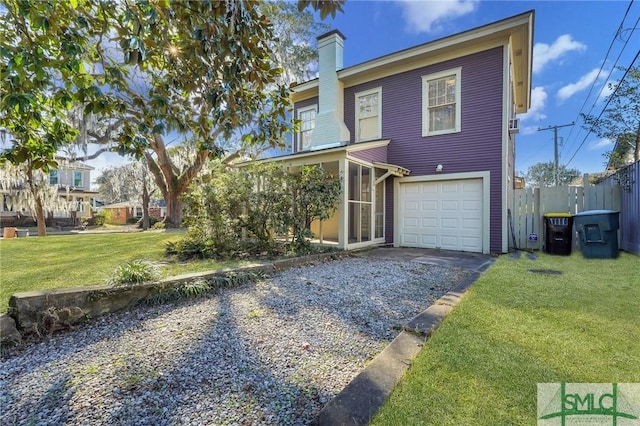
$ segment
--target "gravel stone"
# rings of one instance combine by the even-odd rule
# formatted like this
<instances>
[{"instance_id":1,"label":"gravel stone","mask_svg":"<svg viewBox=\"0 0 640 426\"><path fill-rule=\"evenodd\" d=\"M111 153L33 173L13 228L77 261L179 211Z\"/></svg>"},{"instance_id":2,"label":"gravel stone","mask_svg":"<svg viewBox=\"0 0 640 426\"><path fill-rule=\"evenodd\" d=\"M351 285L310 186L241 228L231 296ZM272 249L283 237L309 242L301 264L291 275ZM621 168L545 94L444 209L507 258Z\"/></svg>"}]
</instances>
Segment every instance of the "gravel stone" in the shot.
<instances>
[{"instance_id":1,"label":"gravel stone","mask_svg":"<svg viewBox=\"0 0 640 426\"><path fill-rule=\"evenodd\" d=\"M326 403L339 393L400 331L402 326L467 276L465 271L408 261L356 258L347 258L288 269L259 282L223 290L206 298L155 306L143 306L131 311L102 317L69 331L52 335L42 342L23 345L20 350L5 356L0 365L0 424L35 425L67 424L72 425L301 425L309 423Z\"/></svg>"}]
</instances>

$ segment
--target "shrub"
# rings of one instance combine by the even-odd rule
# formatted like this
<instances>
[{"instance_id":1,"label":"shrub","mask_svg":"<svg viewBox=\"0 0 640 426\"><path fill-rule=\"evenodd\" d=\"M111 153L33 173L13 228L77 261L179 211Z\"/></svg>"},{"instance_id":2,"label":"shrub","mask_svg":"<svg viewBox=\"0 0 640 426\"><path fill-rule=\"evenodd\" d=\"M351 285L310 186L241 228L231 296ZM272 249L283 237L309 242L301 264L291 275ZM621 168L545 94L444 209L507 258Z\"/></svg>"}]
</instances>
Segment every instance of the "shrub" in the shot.
<instances>
[{"instance_id":1,"label":"shrub","mask_svg":"<svg viewBox=\"0 0 640 426\"><path fill-rule=\"evenodd\" d=\"M158 221L157 217L149 216L149 227L153 227ZM135 223L137 224L138 228L143 228L143 218L139 218Z\"/></svg>"},{"instance_id":2,"label":"shrub","mask_svg":"<svg viewBox=\"0 0 640 426\"><path fill-rule=\"evenodd\" d=\"M90 225L103 226L107 221L109 214L107 211L103 210L94 214L92 218L90 219L89 224Z\"/></svg>"},{"instance_id":3,"label":"shrub","mask_svg":"<svg viewBox=\"0 0 640 426\"><path fill-rule=\"evenodd\" d=\"M110 283L115 284L138 284L146 282L155 281L159 278L160 275L158 266L152 262L141 260L134 260L136 261L131 261L117 267L109 280Z\"/></svg>"},{"instance_id":4,"label":"shrub","mask_svg":"<svg viewBox=\"0 0 640 426\"><path fill-rule=\"evenodd\" d=\"M266 164L256 164L240 169L226 171L220 170L213 176L202 178L193 184L183 200L185 206L184 221L188 228L188 237L182 242L174 244L167 248L167 253L178 254L182 257L241 257L258 254L280 254L290 251L309 252L309 240L313 235L309 229L312 222L317 219L326 220L335 212L341 191L339 178L328 174L319 166L306 166L290 171L277 164ZM284 247L279 236L288 241L289 247Z\"/></svg>"},{"instance_id":5,"label":"shrub","mask_svg":"<svg viewBox=\"0 0 640 426\"><path fill-rule=\"evenodd\" d=\"M137 224L139 220L139 218L135 216L131 217L129 217L126 221L127 224Z\"/></svg>"}]
</instances>

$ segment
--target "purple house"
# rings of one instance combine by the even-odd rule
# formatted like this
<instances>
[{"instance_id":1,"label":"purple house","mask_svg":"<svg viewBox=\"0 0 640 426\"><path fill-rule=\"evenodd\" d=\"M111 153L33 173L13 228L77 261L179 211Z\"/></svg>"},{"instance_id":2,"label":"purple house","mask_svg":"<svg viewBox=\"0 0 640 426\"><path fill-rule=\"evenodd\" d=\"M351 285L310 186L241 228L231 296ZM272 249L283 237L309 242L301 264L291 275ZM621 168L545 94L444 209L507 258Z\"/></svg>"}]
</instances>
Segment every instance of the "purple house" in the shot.
<instances>
[{"instance_id":1,"label":"purple house","mask_svg":"<svg viewBox=\"0 0 640 426\"><path fill-rule=\"evenodd\" d=\"M301 122L300 132L293 137L293 154L268 160L282 162L289 167L316 164L342 177L344 192L338 211L330 220L312 224L312 231L321 242L333 242L346 249L385 243L405 247L417 247L486 253L508 251L508 229L507 212L512 200L514 185L515 136L519 126L514 114L526 112L530 105L534 11L512 17L346 68L342 67L345 36L335 30L319 37L319 78L297 85L293 90L294 114Z\"/></svg>"}]
</instances>

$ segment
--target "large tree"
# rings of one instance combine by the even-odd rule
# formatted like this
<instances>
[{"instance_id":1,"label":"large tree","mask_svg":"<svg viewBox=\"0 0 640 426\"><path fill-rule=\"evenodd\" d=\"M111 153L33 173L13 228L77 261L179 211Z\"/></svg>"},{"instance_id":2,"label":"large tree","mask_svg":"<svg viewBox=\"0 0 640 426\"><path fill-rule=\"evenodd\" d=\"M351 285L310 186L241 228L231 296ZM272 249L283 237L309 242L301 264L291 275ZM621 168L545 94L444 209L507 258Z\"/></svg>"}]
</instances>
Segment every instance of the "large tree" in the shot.
<instances>
[{"instance_id":1,"label":"large tree","mask_svg":"<svg viewBox=\"0 0 640 426\"><path fill-rule=\"evenodd\" d=\"M539 162L528 168L527 177L527 184L534 187L547 187L554 186L556 181L555 176L555 166L554 162ZM577 169L569 169L564 165L558 165L558 185L568 185L572 182L574 178L581 175L581 172Z\"/></svg>"},{"instance_id":2,"label":"large tree","mask_svg":"<svg viewBox=\"0 0 640 426\"><path fill-rule=\"evenodd\" d=\"M625 150L624 154L633 153L634 162L640 160L640 67L629 68L624 79L616 83L609 83L609 87L612 92L607 99L607 106L600 116L581 114L585 123L584 128L595 133L600 137L606 138L617 142L616 148L605 155L608 159L613 160L614 166L619 166L622 159L620 150Z\"/></svg>"},{"instance_id":3,"label":"large tree","mask_svg":"<svg viewBox=\"0 0 640 426\"><path fill-rule=\"evenodd\" d=\"M3 191L4 201L8 207L19 214L23 210L28 211L36 221L38 236L46 236L46 213L54 211L69 211L72 207L65 197L61 194L57 185L50 185L49 174L39 168L35 168L32 161L28 160L16 165L6 161L0 167L0 187Z\"/></svg>"},{"instance_id":4,"label":"large tree","mask_svg":"<svg viewBox=\"0 0 640 426\"><path fill-rule=\"evenodd\" d=\"M6 127L14 137L14 145L2 155L11 162L20 163L31 157L36 167L52 166L55 151L78 135L64 113L74 105L82 105L82 117L74 123L86 123L96 119L101 130L94 135L93 142L111 144L108 149L145 158L167 203L168 221L179 224L181 213L180 196L208 158L221 156L219 141L241 133L244 142L276 144L281 134L289 128L286 112L288 108L288 88L280 78L282 71L272 55L276 39L270 20L261 11L261 3L252 0L216 2L191 1L121 2L110 0L74 0L67 2L3 0L5 13L0 42L2 57L2 101L0 105L0 127ZM183 134L197 143L198 152L190 165L178 170L167 153L166 136ZM324 15L340 10L341 0L328 2L300 1L300 7L310 4Z\"/></svg>"}]
</instances>

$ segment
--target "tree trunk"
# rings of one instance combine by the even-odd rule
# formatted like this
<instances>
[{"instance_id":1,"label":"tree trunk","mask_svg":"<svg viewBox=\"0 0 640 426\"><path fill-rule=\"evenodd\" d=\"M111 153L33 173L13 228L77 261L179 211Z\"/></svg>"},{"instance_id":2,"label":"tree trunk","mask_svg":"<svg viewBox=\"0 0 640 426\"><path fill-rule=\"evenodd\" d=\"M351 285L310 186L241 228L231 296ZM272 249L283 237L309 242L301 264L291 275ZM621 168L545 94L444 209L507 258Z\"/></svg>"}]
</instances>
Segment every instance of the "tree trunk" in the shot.
<instances>
[{"instance_id":1,"label":"tree trunk","mask_svg":"<svg viewBox=\"0 0 640 426\"><path fill-rule=\"evenodd\" d=\"M33 167L30 161L27 166L26 172L27 178L27 183L30 191L35 201L36 219L38 232L38 236L43 237L47 236L46 227L46 221L44 208L43 203L34 180L33 173Z\"/></svg>"},{"instance_id":2,"label":"tree trunk","mask_svg":"<svg viewBox=\"0 0 640 426\"><path fill-rule=\"evenodd\" d=\"M165 199L166 203L166 211L165 224L170 226L177 227L181 226L182 220L182 210L183 206L179 199L181 192L177 192L170 188Z\"/></svg>"},{"instance_id":3,"label":"tree trunk","mask_svg":"<svg viewBox=\"0 0 640 426\"><path fill-rule=\"evenodd\" d=\"M41 198L37 196L35 197L36 209L36 217L38 232L38 236L43 237L47 236L46 228L45 215L43 206Z\"/></svg>"},{"instance_id":4,"label":"tree trunk","mask_svg":"<svg viewBox=\"0 0 640 426\"><path fill-rule=\"evenodd\" d=\"M149 211L149 207L150 197L147 186L146 179L143 179L143 192L142 197L143 219L143 231L148 230L150 226Z\"/></svg>"},{"instance_id":5,"label":"tree trunk","mask_svg":"<svg viewBox=\"0 0 640 426\"><path fill-rule=\"evenodd\" d=\"M153 175L156 182L161 191L167 206L166 216L164 221L166 225L170 226L179 227L182 222L182 204L179 199L182 194L186 191L189 185L201 170L207 159L209 152L205 150L199 151L190 165L184 170L178 171L173 164L168 154L163 140L161 135L154 134L150 142L150 148L156 154L155 158L147 152L144 153L150 171Z\"/></svg>"}]
</instances>

